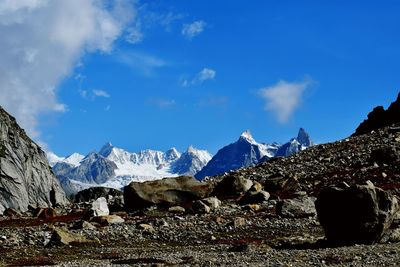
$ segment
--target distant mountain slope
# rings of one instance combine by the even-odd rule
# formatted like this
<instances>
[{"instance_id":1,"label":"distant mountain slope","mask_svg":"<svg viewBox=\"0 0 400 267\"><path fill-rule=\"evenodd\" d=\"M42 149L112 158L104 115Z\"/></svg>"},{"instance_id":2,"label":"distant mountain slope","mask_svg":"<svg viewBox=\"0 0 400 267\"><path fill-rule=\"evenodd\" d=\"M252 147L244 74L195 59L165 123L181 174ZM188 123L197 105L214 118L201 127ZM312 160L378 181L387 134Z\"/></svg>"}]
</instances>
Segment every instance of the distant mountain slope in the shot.
<instances>
[{"instance_id":1,"label":"distant mountain slope","mask_svg":"<svg viewBox=\"0 0 400 267\"><path fill-rule=\"evenodd\" d=\"M368 114L368 118L361 123L358 127L353 135L354 136L370 133L372 130L376 130L383 127L389 126L392 124L400 122L400 92L397 98L389 107L386 111L383 106L377 106Z\"/></svg>"},{"instance_id":2,"label":"distant mountain slope","mask_svg":"<svg viewBox=\"0 0 400 267\"><path fill-rule=\"evenodd\" d=\"M20 128L15 119L0 107L0 214L3 214L4 210L8 208L12 208L23 212L28 210L28 206L37 207L49 207L66 204L68 202L58 180L56 178L52 172L45 154L38 145L33 142L26 134L24 130Z\"/></svg>"},{"instance_id":3,"label":"distant mountain slope","mask_svg":"<svg viewBox=\"0 0 400 267\"><path fill-rule=\"evenodd\" d=\"M194 148L190 146L173 165L172 168L173 172L183 176L193 176L197 173L211 160L212 156L208 151L204 150L199 150Z\"/></svg>"},{"instance_id":4,"label":"distant mountain slope","mask_svg":"<svg viewBox=\"0 0 400 267\"><path fill-rule=\"evenodd\" d=\"M194 176L198 179L202 179L208 176L220 175L224 173L244 167L251 166L277 156L288 156L303 150L313 145L313 143L305 130L301 128L299 131L297 138L293 138L287 143L283 145L275 144L268 145L268 144L257 143L248 131L243 132L239 139L235 142L221 149L217 153L202 170Z\"/></svg>"},{"instance_id":5,"label":"distant mountain slope","mask_svg":"<svg viewBox=\"0 0 400 267\"><path fill-rule=\"evenodd\" d=\"M300 151L304 150L313 145L313 143L310 138L309 134L302 128L301 127L298 133L297 138L293 138L287 143L286 143L279 147L278 151L276 152L275 157L284 157L289 156Z\"/></svg>"},{"instance_id":6,"label":"distant mountain slope","mask_svg":"<svg viewBox=\"0 0 400 267\"><path fill-rule=\"evenodd\" d=\"M241 135L237 141L220 149L217 153L202 170L194 176L198 179L202 179L207 176L212 176L221 174L225 172L258 163L260 159L266 156L270 158L274 156L278 148L278 145L268 145L257 143L251 135L249 131L244 131Z\"/></svg>"}]
</instances>

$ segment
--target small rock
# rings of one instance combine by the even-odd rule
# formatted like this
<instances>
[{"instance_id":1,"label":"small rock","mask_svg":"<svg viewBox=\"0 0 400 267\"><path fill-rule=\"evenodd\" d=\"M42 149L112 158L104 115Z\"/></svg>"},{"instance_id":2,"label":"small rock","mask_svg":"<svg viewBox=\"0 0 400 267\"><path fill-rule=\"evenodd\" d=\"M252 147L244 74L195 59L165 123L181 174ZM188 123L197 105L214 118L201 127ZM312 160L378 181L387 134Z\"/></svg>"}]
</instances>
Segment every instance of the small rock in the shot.
<instances>
[{"instance_id":1,"label":"small rock","mask_svg":"<svg viewBox=\"0 0 400 267\"><path fill-rule=\"evenodd\" d=\"M260 192L252 191L248 191L240 200L240 204L244 205L249 204L256 204L261 203L268 200L270 198L270 194L268 192L264 191L258 191Z\"/></svg>"},{"instance_id":2,"label":"small rock","mask_svg":"<svg viewBox=\"0 0 400 267\"><path fill-rule=\"evenodd\" d=\"M125 220L119 216L115 215L109 215L105 216L98 216L91 218L90 222L94 222L99 224L103 226L111 225L116 224L120 224L125 222Z\"/></svg>"},{"instance_id":3,"label":"small rock","mask_svg":"<svg viewBox=\"0 0 400 267\"><path fill-rule=\"evenodd\" d=\"M258 211L261 209L261 206L257 204L247 204L249 205L245 205L244 208L245 210Z\"/></svg>"},{"instance_id":4,"label":"small rock","mask_svg":"<svg viewBox=\"0 0 400 267\"><path fill-rule=\"evenodd\" d=\"M219 225L223 224L227 221L225 219L219 216L215 218L215 222Z\"/></svg>"},{"instance_id":5,"label":"small rock","mask_svg":"<svg viewBox=\"0 0 400 267\"><path fill-rule=\"evenodd\" d=\"M89 243L92 241L90 241L85 237L79 234L72 233L65 229L57 228L53 231L50 241L48 245L69 245L76 244Z\"/></svg>"},{"instance_id":6,"label":"small rock","mask_svg":"<svg viewBox=\"0 0 400 267\"><path fill-rule=\"evenodd\" d=\"M218 198L214 197L207 197L209 198L205 198L201 200L202 202L211 208L211 210L215 210L219 209L222 203Z\"/></svg>"},{"instance_id":7,"label":"small rock","mask_svg":"<svg viewBox=\"0 0 400 267\"><path fill-rule=\"evenodd\" d=\"M109 211L107 201L104 197L100 197L92 203L91 211L94 217L95 216L105 216L109 215Z\"/></svg>"},{"instance_id":8,"label":"small rock","mask_svg":"<svg viewBox=\"0 0 400 267\"><path fill-rule=\"evenodd\" d=\"M245 219L241 217L238 217L234 219L233 224L234 228L238 228L242 227L246 225L246 221Z\"/></svg>"},{"instance_id":9,"label":"small rock","mask_svg":"<svg viewBox=\"0 0 400 267\"><path fill-rule=\"evenodd\" d=\"M203 203L202 201L198 200L199 201L195 201L192 206L192 210L196 213L200 213L202 214L206 213L210 213L211 210L210 207Z\"/></svg>"},{"instance_id":10,"label":"small rock","mask_svg":"<svg viewBox=\"0 0 400 267\"><path fill-rule=\"evenodd\" d=\"M167 210L171 213L177 214L181 214L186 212L185 208L184 208L180 206L175 206L171 207Z\"/></svg>"},{"instance_id":11,"label":"small rock","mask_svg":"<svg viewBox=\"0 0 400 267\"><path fill-rule=\"evenodd\" d=\"M139 224L138 227L139 229L143 230L143 234L144 233L152 234L156 232L153 226L152 225L141 223L143 224Z\"/></svg>"},{"instance_id":12,"label":"small rock","mask_svg":"<svg viewBox=\"0 0 400 267\"><path fill-rule=\"evenodd\" d=\"M88 222L84 220L79 220L81 221L77 221L73 226L72 229L77 229L75 230L82 229L94 230L97 228L94 225L89 222Z\"/></svg>"}]
</instances>

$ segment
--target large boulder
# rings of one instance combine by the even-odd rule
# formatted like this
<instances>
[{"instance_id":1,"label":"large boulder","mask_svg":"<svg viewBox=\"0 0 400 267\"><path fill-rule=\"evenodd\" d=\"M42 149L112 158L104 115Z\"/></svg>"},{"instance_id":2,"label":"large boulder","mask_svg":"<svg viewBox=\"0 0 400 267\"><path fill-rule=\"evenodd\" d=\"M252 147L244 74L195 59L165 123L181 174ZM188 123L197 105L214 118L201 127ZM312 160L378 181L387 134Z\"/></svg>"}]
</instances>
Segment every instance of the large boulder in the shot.
<instances>
[{"instance_id":1,"label":"large boulder","mask_svg":"<svg viewBox=\"0 0 400 267\"><path fill-rule=\"evenodd\" d=\"M161 180L142 182L133 182L124 188L124 195L125 207L127 211L134 211L146 208L153 205L175 206L178 205L185 206L191 203L192 201L201 199L209 195L210 189L210 184L200 182L192 177L182 176L181 177L171 178L165 178Z\"/></svg>"},{"instance_id":2,"label":"large boulder","mask_svg":"<svg viewBox=\"0 0 400 267\"><path fill-rule=\"evenodd\" d=\"M385 191L375 187L370 181L365 185L360 185L336 187L329 187L322 190L315 203L319 220L325 232L326 239L331 243L340 245L363 244L370 244L381 241L386 234L398 210L398 203L396 197Z\"/></svg>"},{"instance_id":3,"label":"large boulder","mask_svg":"<svg viewBox=\"0 0 400 267\"><path fill-rule=\"evenodd\" d=\"M233 175L228 175L216 185L214 191L213 189L212 195L213 195L219 198L227 198L236 197L240 196L245 193L252 187L253 183L252 181L241 176Z\"/></svg>"},{"instance_id":4,"label":"large boulder","mask_svg":"<svg viewBox=\"0 0 400 267\"><path fill-rule=\"evenodd\" d=\"M27 212L29 206L36 208L39 207L54 207L60 205L66 205L68 201L58 181L52 172L45 154L43 150L28 137L24 130L20 128L15 119L0 107L0 215L7 209L11 208L21 212Z\"/></svg>"}]
</instances>

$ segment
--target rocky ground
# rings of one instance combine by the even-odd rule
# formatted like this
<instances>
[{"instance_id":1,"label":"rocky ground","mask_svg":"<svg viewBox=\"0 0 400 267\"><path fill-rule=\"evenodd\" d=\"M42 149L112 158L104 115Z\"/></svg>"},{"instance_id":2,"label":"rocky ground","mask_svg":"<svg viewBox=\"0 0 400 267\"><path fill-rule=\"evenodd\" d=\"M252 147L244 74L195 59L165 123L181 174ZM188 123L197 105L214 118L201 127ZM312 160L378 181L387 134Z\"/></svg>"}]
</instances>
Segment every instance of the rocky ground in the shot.
<instances>
[{"instance_id":1,"label":"rocky ground","mask_svg":"<svg viewBox=\"0 0 400 267\"><path fill-rule=\"evenodd\" d=\"M211 178L207 181L215 185L214 192L222 201L195 203L191 208L150 206L141 211L115 212L113 217L102 213L102 201L95 205L99 210L93 211L93 203L80 204L61 210L48 210L23 214L19 214L8 211L0 220L0 266L43 266L47 265L68 266L267 266L395 266L400 264L400 219L396 219L386 237L380 242L371 245L331 246L324 238L324 232L317 218L314 201L322 188L340 183L359 184L369 181L399 196L400 190L400 125L394 125L381 130L333 143L316 146L288 158L275 159L257 166L240 170L218 177ZM225 185L220 189L217 184L227 177L234 177L245 189L239 197L233 197ZM247 179L260 182L249 186ZM91 205L93 214L87 215Z\"/></svg>"},{"instance_id":2,"label":"rocky ground","mask_svg":"<svg viewBox=\"0 0 400 267\"><path fill-rule=\"evenodd\" d=\"M345 247L327 247L323 240L323 231L315 217L303 218L286 218L276 215L274 208L274 200L262 205L258 211L249 210L232 203L226 203L219 209L208 214L176 214L151 208L139 215L122 215L126 222L105 226L92 224L84 226L76 226L83 213L49 219L22 218L18 219L3 219L0 223L1 264L7 266L44 265L73 266L107 266L112 265L131 266L171 266L175 265L192 266L360 266L394 266L400 262L400 243L390 243L371 245L360 245ZM58 243L52 244L50 240L55 229L65 229L69 232L85 237L85 241L63 245Z\"/></svg>"}]
</instances>

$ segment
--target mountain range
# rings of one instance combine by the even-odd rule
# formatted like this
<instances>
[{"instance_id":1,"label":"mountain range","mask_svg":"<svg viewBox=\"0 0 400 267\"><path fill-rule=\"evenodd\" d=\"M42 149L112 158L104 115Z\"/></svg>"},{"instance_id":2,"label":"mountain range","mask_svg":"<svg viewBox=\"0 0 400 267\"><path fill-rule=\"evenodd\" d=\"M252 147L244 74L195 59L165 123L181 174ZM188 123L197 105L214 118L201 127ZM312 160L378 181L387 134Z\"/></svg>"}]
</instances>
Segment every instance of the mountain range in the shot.
<instances>
[{"instance_id":1,"label":"mountain range","mask_svg":"<svg viewBox=\"0 0 400 267\"><path fill-rule=\"evenodd\" d=\"M297 137L282 145L277 143L267 144L256 142L249 131L243 132L237 141L220 149L214 157L207 151L197 149L191 146L181 154L177 149L172 148L164 152L155 150L144 150L136 153L132 153L114 146L110 143L105 144L98 152L92 152L85 156L75 153L65 158L59 157L52 153L48 153L48 158L53 170L67 194L71 195L79 191L90 187L99 186L110 187L120 189L132 181L142 182L166 177L187 176L194 176L200 180L207 176L219 175L225 172L257 164L278 156L288 156L313 145L308 134L301 127Z\"/></svg>"}]
</instances>

